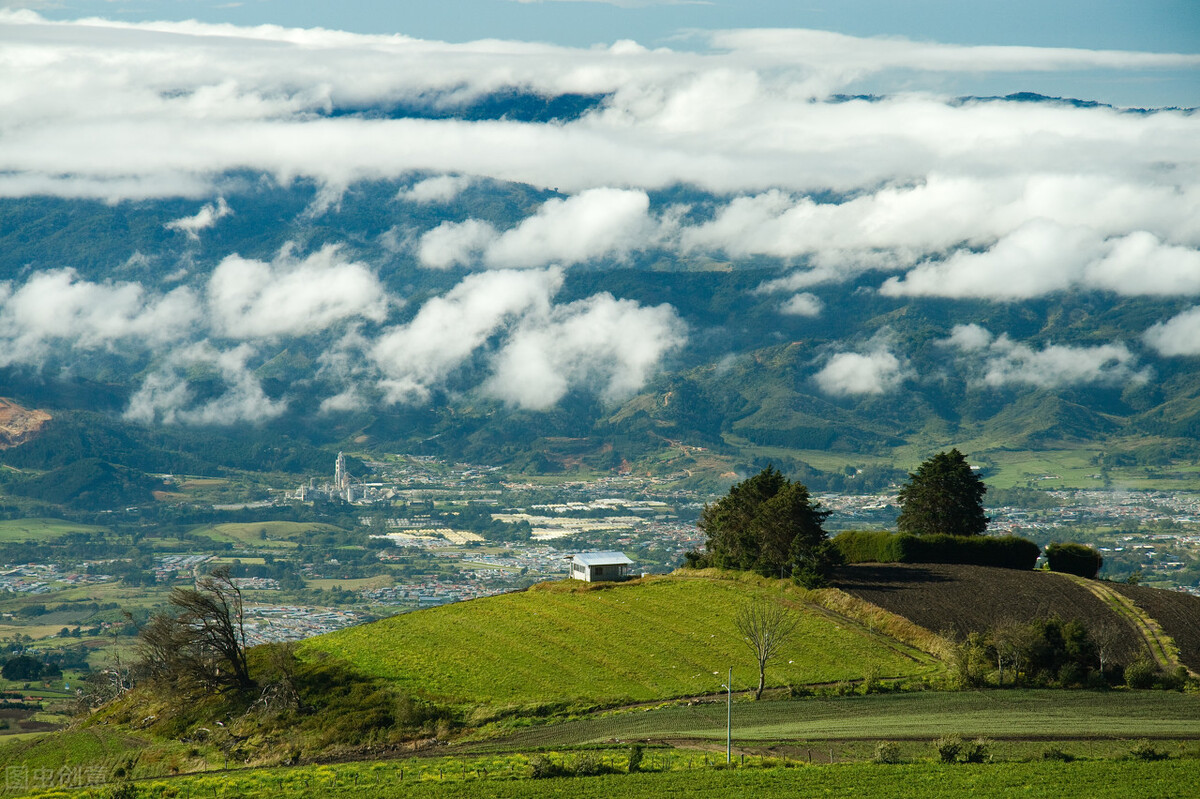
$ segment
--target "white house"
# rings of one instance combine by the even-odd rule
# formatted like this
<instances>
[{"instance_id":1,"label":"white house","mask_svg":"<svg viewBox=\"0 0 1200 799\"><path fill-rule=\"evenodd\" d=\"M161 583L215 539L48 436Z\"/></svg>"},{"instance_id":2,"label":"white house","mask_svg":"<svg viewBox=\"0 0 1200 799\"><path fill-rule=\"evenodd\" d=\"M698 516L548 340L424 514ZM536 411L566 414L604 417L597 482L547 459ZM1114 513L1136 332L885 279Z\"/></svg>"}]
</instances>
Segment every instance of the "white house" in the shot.
<instances>
[{"instance_id":1,"label":"white house","mask_svg":"<svg viewBox=\"0 0 1200 799\"><path fill-rule=\"evenodd\" d=\"M602 552L591 552L576 554L571 560L570 577L576 579L589 582L602 581L619 581L628 579L632 576L629 568L634 562L621 552L609 551Z\"/></svg>"}]
</instances>

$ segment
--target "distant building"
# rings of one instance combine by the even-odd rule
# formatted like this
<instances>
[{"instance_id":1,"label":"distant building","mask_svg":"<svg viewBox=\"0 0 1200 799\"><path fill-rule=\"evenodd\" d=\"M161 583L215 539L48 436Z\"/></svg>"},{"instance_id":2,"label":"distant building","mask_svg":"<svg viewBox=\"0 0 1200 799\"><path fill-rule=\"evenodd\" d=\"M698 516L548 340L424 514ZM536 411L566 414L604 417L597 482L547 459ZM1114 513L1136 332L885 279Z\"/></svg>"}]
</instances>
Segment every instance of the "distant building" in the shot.
<instances>
[{"instance_id":1,"label":"distant building","mask_svg":"<svg viewBox=\"0 0 1200 799\"><path fill-rule=\"evenodd\" d=\"M620 581L628 579L632 576L629 568L634 562L621 552L609 551L602 552L591 552L576 554L571 560L570 577L576 579L588 582L605 581Z\"/></svg>"}]
</instances>

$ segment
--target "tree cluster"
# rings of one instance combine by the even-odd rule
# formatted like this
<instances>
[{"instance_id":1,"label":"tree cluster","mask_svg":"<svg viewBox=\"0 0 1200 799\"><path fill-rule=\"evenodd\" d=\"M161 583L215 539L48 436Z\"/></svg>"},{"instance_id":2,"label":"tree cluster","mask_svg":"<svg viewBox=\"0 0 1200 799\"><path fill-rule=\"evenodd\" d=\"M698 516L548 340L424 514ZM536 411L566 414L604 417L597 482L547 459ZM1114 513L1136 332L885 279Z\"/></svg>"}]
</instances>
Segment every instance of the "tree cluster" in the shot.
<instances>
[{"instance_id":1,"label":"tree cluster","mask_svg":"<svg viewBox=\"0 0 1200 799\"><path fill-rule=\"evenodd\" d=\"M954 663L955 671L963 685L978 687L988 684L1045 687L1101 686L1123 681L1130 651L1128 635L1115 628L1101 628L1091 632L1081 621L1050 617L1035 619L1027 623L1011 621L998 624L983 633L971 633L957 647Z\"/></svg>"},{"instance_id":2,"label":"tree cluster","mask_svg":"<svg viewBox=\"0 0 1200 799\"><path fill-rule=\"evenodd\" d=\"M769 466L757 475L733 486L726 497L703 509L698 525L706 534L705 552L687 552L687 565L698 568L711 566L726 569L753 571L768 577L792 577L809 588L822 584L831 568L839 562L836 548L831 545L822 526L829 513L810 498L808 490L803 484L789 480L773 467Z\"/></svg>"}]
</instances>

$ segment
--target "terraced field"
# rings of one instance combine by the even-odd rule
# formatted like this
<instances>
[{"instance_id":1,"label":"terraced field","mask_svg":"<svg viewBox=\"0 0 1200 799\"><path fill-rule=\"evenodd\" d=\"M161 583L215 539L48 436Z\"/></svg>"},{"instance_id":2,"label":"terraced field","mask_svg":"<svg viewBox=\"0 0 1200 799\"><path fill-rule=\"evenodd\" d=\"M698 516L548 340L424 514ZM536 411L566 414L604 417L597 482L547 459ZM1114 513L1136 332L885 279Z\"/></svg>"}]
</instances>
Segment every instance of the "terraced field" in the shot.
<instances>
[{"instance_id":1,"label":"terraced field","mask_svg":"<svg viewBox=\"0 0 1200 799\"><path fill-rule=\"evenodd\" d=\"M751 596L783 601L800 616L797 632L766 671L769 686L796 685L860 679L869 671L879 678L914 677L942 670L936 658L809 602L807 592L759 581L661 577L589 589L568 583L546 584L528 591L419 611L309 640L301 651L306 657L324 653L353 662L359 671L396 681L403 689L444 701L475 704L615 704L718 692L731 665L735 690L749 690L757 681L757 665L735 629L734 614Z\"/></svg>"}]
</instances>

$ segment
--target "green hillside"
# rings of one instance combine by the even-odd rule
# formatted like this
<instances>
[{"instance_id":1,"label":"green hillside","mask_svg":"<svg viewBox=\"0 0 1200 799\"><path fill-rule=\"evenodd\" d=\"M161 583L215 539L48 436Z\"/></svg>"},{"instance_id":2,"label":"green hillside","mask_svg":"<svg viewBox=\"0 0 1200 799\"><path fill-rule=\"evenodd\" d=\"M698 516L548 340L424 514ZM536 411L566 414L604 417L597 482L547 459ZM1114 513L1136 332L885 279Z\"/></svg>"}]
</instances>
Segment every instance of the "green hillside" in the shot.
<instances>
[{"instance_id":1,"label":"green hillside","mask_svg":"<svg viewBox=\"0 0 1200 799\"><path fill-rule=\"evenodd\" d=\"M734 613L751 597L780 597L801 616L797 632L767 669L768 686L797 685L860 679L871 669L880 678L914 677L939 671L935 657L882 635L814 603L815 594L765 581L668 576L615 585L543 584L528 591L435 608L391 618L312 639L303 645L303 654L326 653L351 662L364 674L394 681L400 689L443 702L483 704L540 704L557 702L611 704L718 692L731 665L736 690L752 688L757 679L755 661L735 630Z\"/></svg>"}]
</instances>

